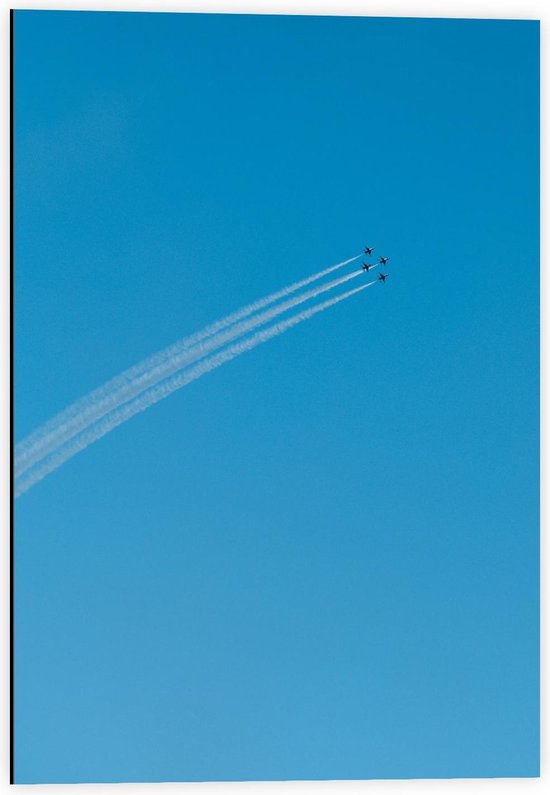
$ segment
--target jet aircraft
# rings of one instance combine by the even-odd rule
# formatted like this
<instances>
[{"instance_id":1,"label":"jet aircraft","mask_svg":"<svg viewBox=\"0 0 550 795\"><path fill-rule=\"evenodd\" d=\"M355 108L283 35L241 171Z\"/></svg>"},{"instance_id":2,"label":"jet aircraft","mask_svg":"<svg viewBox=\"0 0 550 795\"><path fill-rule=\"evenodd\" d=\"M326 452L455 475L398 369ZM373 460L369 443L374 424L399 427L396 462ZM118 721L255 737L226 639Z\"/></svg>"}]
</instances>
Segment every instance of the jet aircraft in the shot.
<instances>
[{"instance_id":1,"label":"jet aircraft","mask_svg":"<svg viewBox=\"0 0 550 795\"><path fill-rule=\"evenodd\" d=\"M383 283L385 283L385 281L388 277L389 274L386 274L382 273L378 275L378 280L379 280Z\"/></svg>"},{"instance_id":2,"label":"jet aircraft","mask_svg":"<svg viewBox=\"0 0 550 795\"><path fill-rule=\"evenodd\" d=\"M371 255L374 250L375 249L370 247L366 246L365 245L364 252L365 254L369 256Z\"/></svg>"},{"instance_id":3,"label":"jet aircraft","mask_svg":"<svg viewBox=\"0 0 550 795\"><path fill-rule=\"evenodd\" d=\"M379 264L386 265L390 258L388 257L381 256L379 262Z\"/></svg>"},{"instance_id":4,"label":"jet aircraft","mask_svg":"<svg viewBox=\"0 0 550 795\"><path fill-rule=\"evenodd\" d=\"M370 268L375 267L371 264L363 262L362 267L362 269L366 272L368 272Z\"/></svg>"}]
</instances>

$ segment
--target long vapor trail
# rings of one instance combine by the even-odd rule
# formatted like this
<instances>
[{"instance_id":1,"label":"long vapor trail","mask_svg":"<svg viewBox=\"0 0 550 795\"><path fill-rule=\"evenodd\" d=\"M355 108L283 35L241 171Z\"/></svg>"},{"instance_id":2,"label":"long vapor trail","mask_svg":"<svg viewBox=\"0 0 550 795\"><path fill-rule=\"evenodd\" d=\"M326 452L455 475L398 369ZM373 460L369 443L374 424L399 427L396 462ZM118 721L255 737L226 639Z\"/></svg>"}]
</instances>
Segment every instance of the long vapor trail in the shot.
<instances>
[{"instance_id":1,"label":"long vapor trail","mask_svg":"<svg viewBox=\"0 0 550 795\"><path fill-rule=\"evenodd\" d=\"M359 275L363 272L357 271L298 295L259 314L254 314L261 307L276 300L273 296L295 292L305 282L310 283L320 278L318 274L270 296L260 300L197 333L185 338L160 352L144 360L77 401L21 442L16 448L16 471L19 476L64 443L110 411L171 374L219 347L245 334L295 306L334 288ZM332 271L343 266L347 261L322 272ZM234 318L250 316L237 323ZM230 324L228 318L233 318Z\"/></svg>"},{"instance_id":2,"label":"long vapor trail","mask_svg":"<svg viewBox=\"0 0 550 795\"><path fill-rule=\"evenodd\" d=\"M297 313L287 319L255 333L251 336L233 344L217 354L213 354L205 358L196 365L165 380L151 387L132 400L114 410L101 420L70 441L23 477L16 478L15 497L19 496L75 455L106 434L135 415L179 389L245 352L261 344L334 305L375 284L375 280L318 304L311 308Z\"/></svg>"}]
</instances>

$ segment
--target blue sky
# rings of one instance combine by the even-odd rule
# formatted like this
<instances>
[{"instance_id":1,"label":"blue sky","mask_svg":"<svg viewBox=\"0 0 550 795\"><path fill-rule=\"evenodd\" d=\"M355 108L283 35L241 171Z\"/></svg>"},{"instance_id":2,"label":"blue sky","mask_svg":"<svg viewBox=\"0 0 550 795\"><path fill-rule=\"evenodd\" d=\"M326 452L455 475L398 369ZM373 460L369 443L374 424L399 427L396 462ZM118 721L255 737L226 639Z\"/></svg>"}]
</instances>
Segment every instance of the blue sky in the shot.
<instances>
[{"instance_id":1,"label":"blue sky","mask_svg":"<svg viewBox=\"0 0 550 795\"><path fill-rule=\"evenodd\" d=\"M391 256L388 285L370 289L216 371L123 425L23 495L16 504L16 711L16 782L538 776L538 173L538 26L536 22L53 12L15 12L16 440L128 365L253 299L359 252L366 243Z\"/></svg>"}]
</instances>

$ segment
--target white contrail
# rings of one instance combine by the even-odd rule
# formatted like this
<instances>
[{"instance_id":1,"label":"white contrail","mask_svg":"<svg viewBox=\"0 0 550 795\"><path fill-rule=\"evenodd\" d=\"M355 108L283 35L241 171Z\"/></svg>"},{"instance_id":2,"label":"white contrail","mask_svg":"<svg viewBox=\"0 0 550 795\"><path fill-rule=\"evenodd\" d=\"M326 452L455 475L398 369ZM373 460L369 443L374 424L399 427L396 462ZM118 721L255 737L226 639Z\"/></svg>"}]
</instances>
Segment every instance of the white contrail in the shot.
<instances>
[{"instance_id":1,"label":"white contrail","mask_svg":"<svg viewBox=\"0 0 550 795\"><path fill-rule=\"evenodd\" d=\"M104 418L72 440L24 476L16 479L15 496L19 496L75 455L128 419L181 388L243 353L276 336L320 312L375 284L375 280L346 292L306 310L297 313L286 320L274 324L266 329L258 331L251 336L239 342L234 343L225 349L204 359L195 366L173 376L141 393L138 397L115 409Z\"/></svg>"},{"instance_id":2,"label":"white contrail","mask_svg":"<svg viewBox=\"0 0 550 795\"><path fill-rule=\"evenodd\" d=\"M150 386L215 349L265 323L282 313L359 275L363 272L357 271L292 298L260 314L254 314L248 319L228 326L226 331L199 332L148 358L77 401L21 442L16 448L16 472L19 476L73 436L81 432L95 421ZM260 299L254 306L260 306L265 299ZM191 338L196 341L190 346ZM240 313L232 313L235 318ZM172 355L166 356L167 350ZM333 270L340 265L327 270Z\"/></svg>"},{"instance_id":3,"label":"white contrail","mask_svg":"<svg viewBox=\"0 0 550 795\"><path fill-rule=\"evenodd\" d=\"M100 408L103 399L125 388L136 378L155 367L165 360L192 347L246 317L314 282L356 260L361 254L351 258L323 270L256 301L236 311L143 360L79 399L30 434L15 447L16 467L22 472L46 454L46 446L50 451L53 439L57 439L56 446L74 434L64 435L71 427L75 416L82 420L84 416L90 416L89 423L105 412L94 415L94 411ZM66 430L59 436L61 427Z\"/></svg>"}]
</instances>

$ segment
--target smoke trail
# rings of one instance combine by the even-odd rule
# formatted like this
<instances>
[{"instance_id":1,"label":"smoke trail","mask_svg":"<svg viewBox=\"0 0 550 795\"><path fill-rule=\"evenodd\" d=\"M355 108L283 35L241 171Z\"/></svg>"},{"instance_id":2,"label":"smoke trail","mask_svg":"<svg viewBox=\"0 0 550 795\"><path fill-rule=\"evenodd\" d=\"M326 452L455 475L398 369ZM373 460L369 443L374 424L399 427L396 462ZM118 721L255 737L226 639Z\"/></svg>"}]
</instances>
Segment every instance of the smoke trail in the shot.
<instances>
[{"instance_id":1,"label":"smoke trail","mask_svg":"<svg viewBox=\"0 0 550 795\"><path fill-rule=\"evenodd\" d=\"M229 326L227 331L213 332L189 348L189 339L197 339L202 332L185 339L150 357L81 399L33 433L34 443L29 445L29 436L16 447L16 472L19 476L70 438L81 432L93 422L145 389L186 365L204 356L211 351L261 325L289 309L360 275L363 271L357 271L301 294L266 311ZM137 373L130 381L127 374L133 371ZM164 358L165 351L172 351L172 356ZM119 386L113 390L112 383L119 381ZM259 299L257 306L265 299Z\"/></svg>"},{"instance_id":2,"label":"smoke trail","mask_svg":"<svg viewBox=\"0 0 550 795\"><path fill-rule=\"evenodd\" d=\"M69 427L73 417L82 417L92 406L96 407L104 397L127 386L129 382L159 364L164 360L192 347L202 341L244 318L314 282L356 260L361 254L353 257L310 276L256 301L236 311L143 360L76 401L30 434L16 446L16 465L22 472L47 453L43 452L51 440L50 435L57 434L59 427Z\"/></svg>"},{"instance_id":3,"label":"smoke trail","mask_svg":"<svg viewBox=\"0 0 550 795\"><path fill-rule=\"evenodd\" d=\"M135 415L179 389L245 352L259 345L332 306L375 284L375 280L351 290L292 316L231 345L224 350L206 358L193 367L183 371L150 388L132 400L116 409L101 421L82 433L28 473L25 477L16 478L15 497L19 496L72 457L109 432Z\"/></svg>"}]
</instances>

